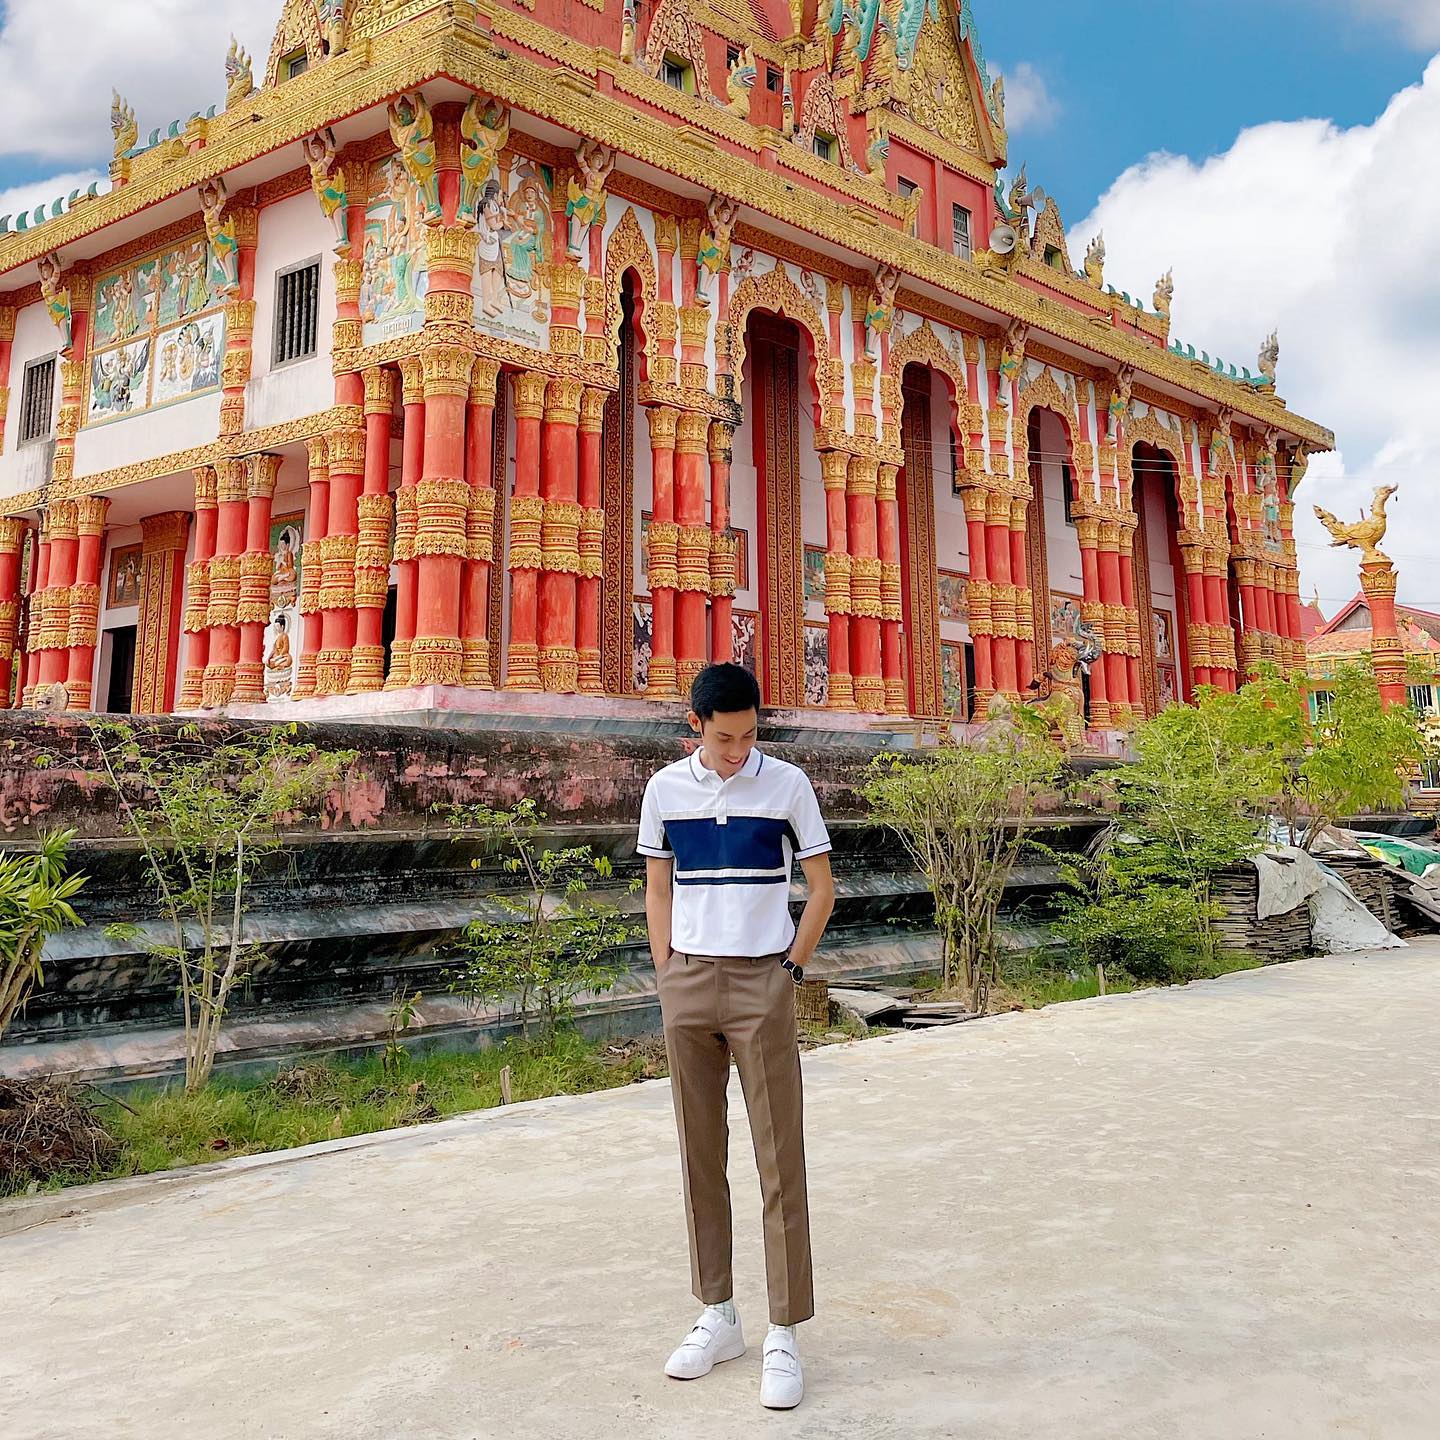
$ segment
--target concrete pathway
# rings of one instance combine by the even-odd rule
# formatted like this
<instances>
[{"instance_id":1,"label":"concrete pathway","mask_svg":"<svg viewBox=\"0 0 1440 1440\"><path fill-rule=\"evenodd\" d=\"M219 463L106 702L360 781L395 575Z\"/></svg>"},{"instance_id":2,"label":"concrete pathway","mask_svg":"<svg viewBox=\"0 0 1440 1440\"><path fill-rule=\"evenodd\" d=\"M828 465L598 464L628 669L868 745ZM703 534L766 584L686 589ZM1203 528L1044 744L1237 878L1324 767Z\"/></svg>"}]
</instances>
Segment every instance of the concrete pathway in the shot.
<instances>
[{"instance_id":1,"label":"concrete pathway","mask_svg":"<svg viewBox=\"0 0 1440 1440\"><path fill-rule=\"evenodd\" d=\"M698 1383L667 1382L660 1365L693 1319L668 1084L527 1105L382 1138L313 1148L276 1163L235 1162L186 1179L75 1192L59 1207L21 1202L0 1212L0 1433L8 1440L229 1440L471 1440L746 1437L1214 1440L1436 1437L1440 1417L1440 942L1380 955L1311 961L1204 983L825 1050L805 1059L819 1315L801 1330L811 1395L793 1414L763 1412L757 1396L764 1317L758 1190L737 1084L732 1093L738 1296L752 1351Z\"/></svg>"}]
</instances>

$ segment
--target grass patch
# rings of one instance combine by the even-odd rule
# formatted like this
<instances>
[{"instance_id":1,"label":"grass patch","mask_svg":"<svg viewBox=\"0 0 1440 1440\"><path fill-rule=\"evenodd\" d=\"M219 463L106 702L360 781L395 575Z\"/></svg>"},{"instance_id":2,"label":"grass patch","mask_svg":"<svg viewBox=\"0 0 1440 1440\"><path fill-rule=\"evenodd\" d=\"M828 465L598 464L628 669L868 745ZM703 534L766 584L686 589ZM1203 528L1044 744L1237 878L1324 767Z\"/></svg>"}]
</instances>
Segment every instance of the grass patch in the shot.
<instances>
[{"instance_id":1,"label":"grass patch","mask_svg":"<svg viewBox=\"0 0 1440 1440\"><path fill-rule=\"evenodd\" d=\"M261 1153L416 1124L501 1104L500 1071L509 1065L513 1101L617 1088L664 1072L663 1053L650 1043L609 1047L566 1032L550 1048L514 1040L484 1051L436 1054L406 1061L398 1080L387 1081L379 1058L353 1063L299 1063L265 1080L232 1081L219 1076L201 1092L189 1096L179 1087L133 1092L124 1103L99 1103L94 1114L120 1146L110 1163L51 1177L39 1189L156 1172L234 1156ZM28 1191L31 1175L0 1175L0 1197Z\"/></svg>"}]
</instances>

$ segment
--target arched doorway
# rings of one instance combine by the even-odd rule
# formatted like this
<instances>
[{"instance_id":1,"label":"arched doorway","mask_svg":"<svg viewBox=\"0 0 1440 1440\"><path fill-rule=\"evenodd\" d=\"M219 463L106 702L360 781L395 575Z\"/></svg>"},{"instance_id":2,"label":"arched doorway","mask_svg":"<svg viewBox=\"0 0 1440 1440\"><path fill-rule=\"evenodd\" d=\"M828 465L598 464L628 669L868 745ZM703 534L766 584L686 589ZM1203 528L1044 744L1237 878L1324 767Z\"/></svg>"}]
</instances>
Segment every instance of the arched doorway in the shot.
<instances>
[{"instance_id":1,"label":"arched doorway","mask_svg":"<svg viewBox=\"0 0 1440 1440\"><path fill-rule=\"evenodd\" d=\"M626 270L621 278L618 347L619 387L607 400L602 425L602 505L606 518L602 538L601 634L602 682L605 693L613 695L643 693L648 676L643 649L637 669L637 637L644 641L649 588L643 582L643 558L639 552L636 484L650 485L649 445L637 446L639 364L643 348L639 328L642 289L634 270Z\"/></svg>"},{"instance_id":2,"label":"arched doorway","mask_svg":"<svg viewBox=\"0 0 1440 1440\"><path fill-rule=\"evenodd\" d=\"M755 669L765 705L783 708L824 706L828 701L829 647L824 585L826 544L825 501L817 444L813 396L814 355L806 328L774 313L752 309L745 324L745 360L741 383L741 421L733 443L731 477L731 525L736 537L737 579L733 616L736 660Z\"/></svg>"},{"instance_id":3,"label":"arched doorway","mask_svg":"<svg viewBox=\"0 0 1440 1440\"><path fill-rule=\"evenodd\" d=\"M1140 694L1146 715L1152 715L1169 703L1194 698L1188 651L1189 605L1180 546L1179 474L1174 456L1150 442L1137 442L1132 451L1132 501L1137 517L1132 559L1136 605L1140 613Z\"/></svg>"}]
</instances>

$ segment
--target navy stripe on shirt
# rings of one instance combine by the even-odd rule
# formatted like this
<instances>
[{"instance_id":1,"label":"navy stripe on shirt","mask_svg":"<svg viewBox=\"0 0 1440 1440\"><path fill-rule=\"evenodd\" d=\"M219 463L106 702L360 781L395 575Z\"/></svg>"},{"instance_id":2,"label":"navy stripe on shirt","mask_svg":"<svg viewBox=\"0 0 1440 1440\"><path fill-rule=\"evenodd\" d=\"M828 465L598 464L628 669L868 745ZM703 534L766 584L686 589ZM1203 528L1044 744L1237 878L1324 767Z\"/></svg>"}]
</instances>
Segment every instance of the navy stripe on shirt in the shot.
<instances>
[{"instance_id":1,"label":"navy stripe on shirt","mask_svg":"<svg viewBox=\"0 0 1440 1440\"><path fill-rule=\"evenodd\" d=\"M786 864L782 840L788 836L795 845L794 832L788 820L779 817L731 815L723 826L713 817L666 820L664 827L666 839L674 854L677 872L731 870L783 870Z\"/></svg>"}]
</instances>

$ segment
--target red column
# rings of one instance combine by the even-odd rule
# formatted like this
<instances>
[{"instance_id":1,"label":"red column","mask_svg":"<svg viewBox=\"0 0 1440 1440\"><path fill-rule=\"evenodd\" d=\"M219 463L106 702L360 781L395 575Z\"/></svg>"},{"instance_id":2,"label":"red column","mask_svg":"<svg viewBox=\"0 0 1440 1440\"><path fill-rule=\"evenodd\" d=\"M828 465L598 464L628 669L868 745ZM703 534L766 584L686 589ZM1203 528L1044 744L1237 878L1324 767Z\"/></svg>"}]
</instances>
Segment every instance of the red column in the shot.
<instances>
[{"instance_id":1,"label":"red column","mask_svg":"<svg viewBox=\"0 0 1440 1440\"><path fill-rule=\"evenodd\" d=\"M1230 617L1227 577L1228 549L1213 547L1206 550L1205 590L1211 629L1211 650L1212 678L1219 688L1233 693L1237 687L1236 657L1234 647L1234 633Z\"/></svg>"},{"instance_id":2,"label":"red column","mask_svg":"<svg viewBox=\"0 0 1440 1440\"><path fill-rule=\"evenodd\" d=\"M494 558L494 533L497 493L495 476L494 421L499 372L497 363L479 358L472 372L467 421L466 479L470 488L467 521L467 553L461 611L462 685L486 690L494 688L489 636L491 575Z\"/></svg>"},{"instance_id":3,"label":"red column","mask_svg":"<svg viewBox=\"0 0 1440 1440\"><path fill-rule=\"evenodd\" d=\"M466 478L466 420L473 363L472 353L455 345L429 347L422 355L425 390L425 436L421 479L417 487L417 527L415 549L417 560L416 635L411 645L411 684L458 686L461 679L463 656L460 628L463 571L468 552L467 527L471 490Z\"/></svg>"},{"instance_id":4,"label":"red column","mask_svg":"<svg viewBox=\"0 0 1440 1440\"><path fill-rule=\"evenodd\" d=\"M1139 646L1140 640L1139 623L1152 624L1149 616L1139 618L1134 583L1133 550L1137 531L1133 525L1122 521L1117 536L1121 604L1124 608L1124 621L1126 629L1126 643L1125 662L1128 699L1137 719L1142 718L1144 690L1141 682Z\"/></svg>"},{"instance_id":5,"label":"red column","mask_svg":"<svg viewBox=\"0 0 1440 1440\"><path fill-rule=\"evenodd\" d=\"M994 630L993 648L996 691L1010 697L1018 694L1017 622L1011 564L1009 520L1010 498L1001 492L991 492L987 501L986 549Z\"/></svg>"},{"instance_id":6,"label":"red column","mask_svg":"<svg viewBox=\"0 0 1440 1440\"><path fill-rule=\"evenodd\" d=\"M1098 584L1105 617L1105 682L1111 725L1122 725L1128 722L1131 701L1128 672L1124 647L1126 643L1123 594L1121 587L1118 528L1115 521L1101 521L1099 529L1098 552Z\"/></svg>"},{"instance_id":7,"label":"red column","mask_svg":"<svg viewBox=\"0 0 1440 1440\"><path fill-rule=\"evenodd\" d=\"M321 648L323 623L320 597L323 575L323 553L328 521L329 490L328 437L320 434L307 441L309 491L306 524L306 538L301 547L301 583L298 606L303 622L303 632L295 685L291 694L297 699L313 696L316 690L318 656Z\"/></svg>"},{"instance_id":8,"label":"red column","mask_svg":"<svg viewBox=\"0 0 1440 1440\"><path fill-rule=\"evenodd\" d=\"M1035 657L1033 600L1028 573L1027 536L1026 528L1027 502L1021 498L1011 498L1010 505L1009 536L1012 583L1015 587L1016 627L1017 688L1023 692L1036 674Z\"/></svg>"},{"instance_id":9,"label":"red column","mask_svg":"<svg viewBox=\"0 0 1440 1440\"><path fill-rule=\"evenodd\" d=\"M652 448L652 518L647 537L649 582L652 606L652 640L647 695L652 698L673 698L678 694L674 626L676 590L678 583L678 528L675 521L674 459L679 412L665 405L647 408Z\"/></svg>"},{"instance_id":10,"label":"red column","mask_svg":"<svg viewBox=\"0 0 1440 1440\"><path fill-rule=\"evenodd\" d=\"M852 711L856 706L850 631L855 624L853 581L855 552L849 510L860 503L848 495L851 457L843 451L825 451L820 454L826 507L827 551L825 565L825 601L828 625L828 708ZM861 585L872 592L877 612L872 621L876 631L874 693L883 698L879 667L879 610L878 537L875 521L874 495L869 496L870 552L876 561L873 585ZM870 474L876 473L872 462Z\"/></svg>"},{"instance_id":11,"label":"red column","mask_svg":"<svg viewBox=\"0 0 1440 1440\"><path fill-rule=\"evenodd\" d=\"M269 620L273 557L270 545L272 503L280 462L278 454L254 454L247 459L247 499L245 551L241 559L240 595L237 613L239 624L239 660L235 671L234 704L265 704L264 675L264 632Z\"/></svg>"},{"instance_id":12,"label":"red column","mask_svg":"<svg viewBox=\"0 0 1440 1440\"><path fill-rule=\"evenodd\" d=\"M75 581L72 586L67 634L68 655L65 681L71 710L82 711L92 710L94 660L98 637L101 568L103 559L105 519L110 503L105 497L85 496L76 500L77 536Z\"/></svg>"},{"instance_id":13,"label":"red column","mask_svg":"<svg viewBox=\"0 0 1440 1440\"><path fill-rule=\"evenodd\" d=\"M1377 683L1385 709L1407 703L1406 663L1395 614L1396 576L1390 559L1361 562L1361 584L1372 618L1372 653Z\"/></svg>"},{"instance_id":14,"label":"red column","mask_svg":"<svg viewBox=\"0 0 1440 1440\"><path fill-rule=\"evenodd\" d=\"M185 662L178 704L179 710L197 710L203 704L203 681L209 658L208 610L210 591L210 565L216 549L217 531L217 477L214 467L206 466L194 470L195 543L193 559L186 568L186 598L183 627L187 636Z\"/></svg>"},{"instance_id":15,"label":"red column","mask_svg":"<svg viewBox=\"0 0 1440 1440\"><path fill-rule=\"evenodd\" d=\"M1185 572L1184 579L1186 588L1188 617L1187 650L1190 659L1192 688L1215 685L1210 661L1211 641L1204 583L1204 551L1202 546L1188 544L1180 547Z\"/></svg>"},{"instance_id":16,"label":"red column","mask_svg":"<svg viewBox=\"0 0 1440 1440\"><path fill-rule=\"evenodd\" d=\"M321 696L343 694L348 690L357 620L355 606L355 562L358 545L358 501L364 469L365 432L361 423L332 430L328 437L329 486L325 538L321 543L322 573L319 601L321 609L321 638L316 667L316 693Z\"/></svg>"},{"instance_id":17,"label":"red column","mask_svg":"<svg viewBox=\"0 0 1440 1440\"><path fill-rule=\"evenodd\" d=\"M976 693L973 719L983 719L988 702L995 691L991 600L986 539L987 492L977 484L965 486L962 497L966 513L969 565L968 589L971 639L975 655Z\"/></svg>"},{"instance_id":18,"label":"red column","mask_svg":"<svg viewBox=\"0 0 1440 1440\"><path fill-rule=\"evenodd\" d=\"M716 664L734 661L733 609L736 578L737 541L730 531L730 473L732 461L733 427L722 421L712 421L709 431L709 449L711 496L711 658Z\"/></svg>"},{"instance_id":19,"label":"red column","mask_svg":"<svg viewBox=\"0 0 1440 1440\"><path fill-rule=\"evenodd\" d=\"M365 447L362 490L357 499L357 543L355 564L356 632L347 693L370 693L384 688L383 616L388 596L392 512L389 492L391 439L395 402L395 371L377 366L364 372Z\"/></svg>"},{"instance_id":20,"label":"red column","mask_svg":"<svg viewBox=\"0 0 1440 1440\"><path fill-rule=\"evenodd\" d=\"M28 709L34 702L35 692L38 686L42 648L46 640L46 612L52 543L50 536L51 515L48 511L41 514L33 582L31 588L29 626L26 638L26 649L21 706Z\"/></svg>"},{"instance_id":21,"label":"red column","mask_svg":"<svg viewBox=\"0 0 1440 1440\"><path fill-rule=\"evenodd\" d=\"M74 501L60 501L52 507L49 579L44 610L44 630L38 680L40 686L47 687L64 682L68 672L68 647L70 590L76 576L77 522L76 507Z\"/></svg>"},{"instance_id":22,"label":"red column","mask_svg":"<svg viewBox=\"0 0 1440 1440\"><path fill-rule=\"evenodd\" d=\"M906 714L909 709L901 650L902 602L897 484L899 465L883 462L878 468L876 483L876 511L880 565L881 664L885 714ZM854 573L852 561L852 604L853 600Z\"/></svg>"},{"instance_id":23,"label":"red column","mask_svg":"<svg viewBox=\"0 0 1440 1440\"><path fill-rule=\"evenodd\" d=\"M1080 514L1076 518L1077 537L1081 553L1082 585L1082 616L1099 637L1102 647L1108 646L1108 630L1100 580L1099 547L1100 521L1092 516ZM1110 725L1110 705L1105 654L1103 653L1090 667L1090 723L1102 728Z\"/></svg>"},{"instance_id":24,"label":"red column","mask_svg":"<svg viewBox=\"0 0 1440 1440\"><path fill-rule=\"evenodd\" d=\"M386 689L406 688L410 683L411 652L416 629L416 610L418 575L415 547L418 526L417 489L423 470L425 411L423 370L418 356L399 361L402 391L403 435L400 485L395 494L395 524L394 557L397 579L396 629L391 651L391 668L384 685Z\"/></svg>"},{"instance_id":25,"label":"red column","mask_svg":"<svg viewBox=\"0 0 1440 1440\"><path fill-rule=\"evenodd\" d=\"M20 604L20 571L21 551L25 528L21 520L14 517L0 518L0 708L9 708L11 703L11 688L18 656L17 644Z\"/></svg>"},{"instance_id":26,"label":"red column","mask_svg":"<svg viewBox=\"0 0 1440 1440\"><path fill-rule=\"evenodd\" d=\"M548 385L541 437L541 490L544 503L541 532L542 566L539 585L538 614L541 682L547 692L572 693L578 688L578 662L576 652L576 601L579 564L578 542L581 514L578 498L578 429L583 386L576 380L552 379Z\"/></svg>"},{"instance_id":27,"label":"red column","mask_svg":"<svg viewBox=\"0 0 1440 1440\"><path fill-rule=\"evenodd\" d=\"M601 589L603 570L603 540L605 516L602 501L602 437L604 412L609 392L587 387L582 397L579 440L579 501L581 508L581 526L579 540L579 576L577 590L577 642L578 686L582 693L603 694L600 642Z\"/></svg>"},{"instance_id":28,"label":"red column","mask_svg":"<svg viewBox=\"0 0 1440 1440\"><path fill-rule=\"evenodd\" d=\"M515 427L515 474L509 508L509 543L510 597L505 682L506 689L528 692L540 691L538 628L538 584L543 555L541 541L544 502L540 494L540 431L548 376L534 372L523 372L513 375Z\"/></svg>"},{"instance_id":29,"label":"red column","mask_svg":"<svg viewBox=\"0 0 1440 1440\"><path fill-rule=\"evenodd\" d=\"M706 662L707 638L707 607L709 598L711 531L705 520L709 416L691 411L681 411L677 418L675 449L675 511L677 555L677 592L675 598L675 645L677 686L685 695ZM693 343L682 345L682 354L694 354ZM708 321L708 312L698 311L700 319Z\"/></svg>"},{"instance_id":30,"label":"red column","mask_svg":"<svg viewBox=\"0 0 1440 1440\"><path fill-rule=\"evenodd\" d=\"M239 288L229 293L225 310L226 326L226 350L221 375L222 386L220 432L222 436L239 436L245 429L245 397L253 360L253 335L256 307L254 300L258 235L258 212L255 208L230 205L225 214L234 223L237 246Z\"/></svg>"},{"instance_id":31,"label":"red column","mask_svg":"<svg viewBox=\"0 0 1440 1440\"><path fill-rule=\"evenodd\" d=\"M248 479L245 461L228 457L217 462L218 515L216 553L210 564L210 593L206 619L210 632L209 657L203 681L202 703L207 708L218 708L231 702L239 656L238 616L240 593L240 559L246 540Z\"/></svg>"},{"instance_id":32,"label":"red column","mask_svg":"<svg viewBox=\"0 0 1440 1440\"><path fill-rule=\"evenodd\" d=\"M831 687L836 685L835 635L838 628L846 632L845 658L848 662L851 707L873 715L886 712L886 680L891 667L887 664L883 590L882 525L879 496L880 472L876 460L828 451L821 456L827 503L827 520L842 501L845 514L833 518L835 536L826 559L827 603L844 604L847 610L831 614ZM830 569L842 537L848 553L848 577L843 566L832 589ZM898 675L901 669L897 635L892 665ZM898 524L895 537L898 562Z\"/></svg>"}]
</instances>

